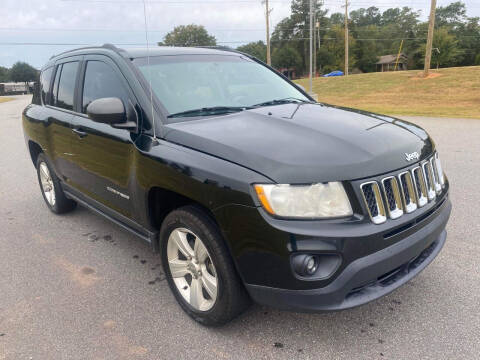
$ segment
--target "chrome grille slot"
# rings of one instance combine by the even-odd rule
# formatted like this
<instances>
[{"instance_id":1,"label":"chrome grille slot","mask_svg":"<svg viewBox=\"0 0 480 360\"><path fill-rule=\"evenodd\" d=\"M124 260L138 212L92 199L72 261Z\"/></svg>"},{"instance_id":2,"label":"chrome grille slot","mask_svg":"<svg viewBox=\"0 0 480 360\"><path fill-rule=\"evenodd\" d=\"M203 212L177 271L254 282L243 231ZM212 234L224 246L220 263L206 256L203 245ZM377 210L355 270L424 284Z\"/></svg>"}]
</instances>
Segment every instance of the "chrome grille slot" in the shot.
<instances>
[{"instance_id":1,"label":"chrome grille slot","mask_svg":"<svg viewBox=\"0 0 480 360\"><path fill-rule=\"evenodd\" d=\"M442 190L445 186L445 180L442 167L441 164L438 154L439 153L435 153L434 160L435 158L435 166L437 173L437 178L442 188Z\"/></svg>"},{"instance_id":2,"label":"chrome grille slot","mask_svg":"<svg viewBox=\"0 0 480 360\"><path fill-rule=\"evenodd\" d=\"M423 162L422 167L425 179L425 183L427 188L427 196L430 201L434 199L435 199L436 195L435 187L433 177L433 173L430 162L428 161L424 163Z\"/></svg>"},{"instance_id":3,"label":"chrome grille slot","mask_svg":"<svg viewBox=\"0 0 480 360\"><path fill-rule=\"evenodd\" d=\"M392 177L383 178L382 183L385 196L388 212L391 219L396 219L403 215L403 205L402 200L400 194L400 190L396 178L392 176Z\"/></svg>"},{"instance_id":4,"label":"chrome grille slot","mask_svg":"<svg viewBox=\"0 0 480 360\"><path fill-rule=\"evenodd\" d=\"M425 183L425 181L422 168L421 167L417 167L412 170L414 184L416 191L417 201L418 207L423 207L428 202L427 193L427 189Z\"/></svg>"},{"instance_id":5,"label":"chrome grille slot","mask_svg":"<svg viewBox=\"0 0 480 360\"><path fill-rule=\"evenodd\" d=\"M399 174L399 178L400 186L402 192L402 196L404 201L405 211L406 213L410 213L416 210L417 208L416 192L415 189L411 174L407 171Z\"/></svg>"},{"instance_id":6,"label":"chrome grille slot","mask_svg":"<svg viewBox=\"0 0 480 360\"><path fill-rule=\"evenodd\" d=\"M442 187L440 183L439 178L437 166L437 162L435 158L436 157L432 157L429 162L430 162L430 167L432 171L432 177L436 194L440 194L442 190Z\"/></svg>"},{"instance_id":7,"label":"chrome grille slot","mask_svg":"<svg viewBox=\"0 0 480 360\"><path fill-rule=\"evenodd\" d=\"M379 186L376 182L372 181L361 185L362 194L370 217L372 221L376 224L380 224L386 221L386 213L385 208L381 194Z\"/></svg>"}]
</instances>

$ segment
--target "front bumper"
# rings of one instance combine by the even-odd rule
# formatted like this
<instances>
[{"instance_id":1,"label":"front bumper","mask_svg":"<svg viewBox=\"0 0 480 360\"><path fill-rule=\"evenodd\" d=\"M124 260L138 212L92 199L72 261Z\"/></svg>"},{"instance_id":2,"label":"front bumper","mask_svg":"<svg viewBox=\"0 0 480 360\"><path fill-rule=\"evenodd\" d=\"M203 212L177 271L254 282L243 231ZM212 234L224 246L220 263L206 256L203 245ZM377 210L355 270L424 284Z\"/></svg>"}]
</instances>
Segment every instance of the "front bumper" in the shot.
<instances>
[{"instance_id":1,"label":"front bumper","mask_svg":"<svg viewBox=\"0 0 480 360\"><path fill-rule=\"evenodd\" d=\"M448 198L437 211L438 211L434 219L420 229L392 245L366 256L357 259L349 264L342 271L334 280L322 288L303 290L282 289L259 285L245 284L246 288L253 300L258 303L282 309L311 312L340 310L350 308L364 304L384 296L402 285L417 275L438 255L446 240L446 232L445 227L451 212L451 204Z\"/></svg>"}]
</instances>

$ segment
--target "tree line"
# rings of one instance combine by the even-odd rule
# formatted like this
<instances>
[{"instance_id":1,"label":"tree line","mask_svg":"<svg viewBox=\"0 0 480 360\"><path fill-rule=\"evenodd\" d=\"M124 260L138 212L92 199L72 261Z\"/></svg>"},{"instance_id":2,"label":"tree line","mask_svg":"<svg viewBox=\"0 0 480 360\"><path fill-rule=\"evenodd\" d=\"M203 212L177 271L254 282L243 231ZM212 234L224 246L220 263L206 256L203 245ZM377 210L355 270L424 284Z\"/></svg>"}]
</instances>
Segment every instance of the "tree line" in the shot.
<instances>
[{"instance_id":1,"label":"tree line","mask_svg":"<svg viewBox=\"0 0 480 360\"><path fill-rule=\"evenodd\" d=\"M350 11L349 16L349 57L350 71L371 72L376 70L376 64L379 56L398 53L403 39L402 50L408 57L408 68L419 69L424 66L425 47L428 30L428 21L421 21L420 12L408 7L386 9L383 13L376 6ZM463 2L458 1L445 6L437 8L435 32L433 43L432 66L446 67L480 65L480 17L467 17L467 8ZM292 0L290 16L285 18L276 25L271 37L272 53L272 65L277 68L294 68L298 75L307 73L309 66L309 0ZM317 39L316 66L320 73L326 73L335 70L344 70L345 42L345 15L341 13L329 13L317 0L314 6ZM164 41L158 45L177 46L212 46L217 45L216 37L209 35L203 26L193 25L179 26L165 36ZM266 45L262 40L237 47L238 50L256 57L266 62Z\"/></svg>"},{"instance_id":2,"label":"tree line","mask_svg":"<svg viewBox=\"0 0 480 360\"><path fill-rule=\"evenodd\" d=\"M376 6L356 10L349 12L349 56L350 70L357 69L362 72L375 71L379 56L398 53L403 39L402 52L408 56L408 64L410 69L421 69L424 65L425 46L429 23L420 20L420 12L408 7L390 8L382 12ZM432 66L446 67L480 65L480 17L467 17L466 5L461 0L436 9L436 23L433 43ZM278 23L272 34L272 66L279 68L295 68L300 73L306 73L309 66L309 0L293 0L291 6L291 15ZM328 16L328 11L317 2L315 6L316 30L320 44L316 52L317 69L324 73L336 70L344 70L345 44L345 15L341 13L334 13ZM251 54L265 61L266 57L266 45L261 41L240 46L238 50Z\"/></svg>"},{"instance_id":3,"label":"tree line","mask_svg":"<svg viewBox=\"0 0 480 360\"><path fill-rule=\"evenodd\" d=\"M22 82L26 83L27 82L36 81L38 77L39 71L27 63L23 62L17 62L10 68L0 66L0 83L9 82Z\"/></svg>"}]
</instances>

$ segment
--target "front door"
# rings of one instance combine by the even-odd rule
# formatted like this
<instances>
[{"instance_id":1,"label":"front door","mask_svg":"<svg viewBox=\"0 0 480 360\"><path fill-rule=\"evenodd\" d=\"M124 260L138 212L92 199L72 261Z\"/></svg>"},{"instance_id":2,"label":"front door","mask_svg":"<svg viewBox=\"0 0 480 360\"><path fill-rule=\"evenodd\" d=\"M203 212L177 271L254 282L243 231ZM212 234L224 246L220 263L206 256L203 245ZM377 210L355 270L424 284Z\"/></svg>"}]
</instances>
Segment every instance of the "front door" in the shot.
<instances>
[{"instance_id":1,"label":"front door","mask_svg":"<svg viewBox=\"0 0 480 360\"><path fill-rule=\"evenodd\" d=\"M45 77L45 82L44 87L49 88L45 93L43 99L48 117L48 129L50 142L49 145L49 156L52 161L58 176L64 181L68 183L74 168L73 160L71 149L74 137L72 131L72 123L74 116L74 101L78 77L81 61L81 57L71 57L73 58L62 59L62 62L57 63L55 68L50 68L51 74L42 74L42 75L54 77L53 83L50 88L49 82Z\"/></svg>"},{"instance_id":2,"label":"front door","mask_svg":"<svg viewBox=\"0 0 480 360\"><path fill-rule=\"evenodd\" d=\"M135 173L134 163L135 149L134 143L136 134L127 130L114 128L110 125L93 122L86 114L86 110L91 101L101 98L114 97L121 99L130 117L129 120L136 120L136 114L133 108L133 95L125 79L115 64L108 58L101 56L91 56L86 58L82 68L83 82L80 86L81 93L78 98L80 103L78 109L80 113L73 118L73 130L77 133L73 142L72 151L78 166L77 173L72 181L72 185L87 196L125 216L132 218L134 200L132 192Z\"/></svg>"}]
</instances>

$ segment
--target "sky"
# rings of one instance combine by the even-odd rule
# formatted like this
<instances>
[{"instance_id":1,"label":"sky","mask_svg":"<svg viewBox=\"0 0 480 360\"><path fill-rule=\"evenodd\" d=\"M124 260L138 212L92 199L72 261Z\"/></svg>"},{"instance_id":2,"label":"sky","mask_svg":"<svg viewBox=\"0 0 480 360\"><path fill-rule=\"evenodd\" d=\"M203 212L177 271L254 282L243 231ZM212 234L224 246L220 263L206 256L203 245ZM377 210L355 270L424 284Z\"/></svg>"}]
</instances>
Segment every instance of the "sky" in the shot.
<instances>
[{"instance_id":1,"label":"sky","mask_svg":"<svg viewBox=\"0 0 480 360\"><path fill-rule=\"evenodd\" d=\"M54 54L83 45L100 45L104 43L113 43L125 48L136 46L145 47L146 42L144 8L143 0L0 0L1 17L0 28L0 66L9 67L17 61L25 61L39 69ZM162 40L166 33L172 30L174 26L194 23L204 25L208 32L216 37L218 44L234 47L253 41L265 40L265 7L260 0L146 0L146 15L149 43L153 45ZM427 19L431 0L350 0L350 10L376 5L381 11L391 7L408 6L422 11L422 18ZM272 30L277 23L290 14L290 0L270 0ZM480 16L480 0L464 0L467 6L468 16ZM331 13L342 11L343 0L324 0L325 6ZM454 0L437 0L438 7L447 5Z\"/></svg>"}]
</instances>

